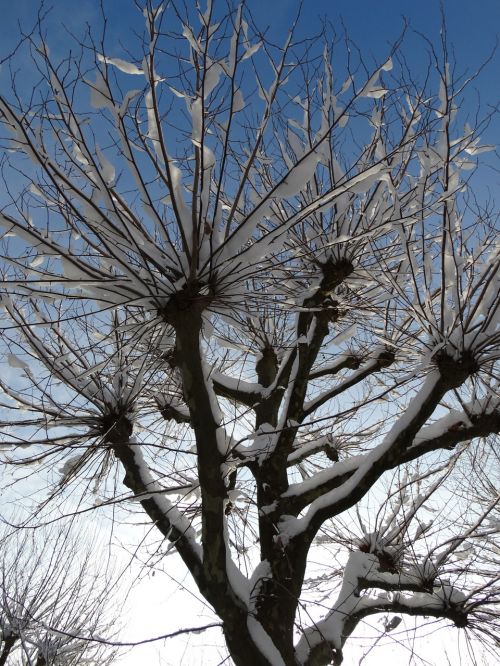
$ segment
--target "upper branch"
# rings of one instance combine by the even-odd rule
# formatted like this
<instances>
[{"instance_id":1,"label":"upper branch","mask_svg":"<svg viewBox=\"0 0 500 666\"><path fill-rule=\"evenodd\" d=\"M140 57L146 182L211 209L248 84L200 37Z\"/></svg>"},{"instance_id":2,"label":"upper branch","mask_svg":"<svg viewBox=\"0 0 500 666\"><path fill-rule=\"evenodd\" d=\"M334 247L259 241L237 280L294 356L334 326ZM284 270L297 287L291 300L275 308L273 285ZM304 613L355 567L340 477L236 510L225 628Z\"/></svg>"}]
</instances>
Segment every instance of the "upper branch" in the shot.
<instances>
[{"instance_id":1,"label":"upper branch","mask_svg":"<svg viewBox=\"0 0 500 666\"><path fill-rule=\"evenodd\" d=\"M383 350L378 354L376 358L371 360L365 365L358 369L334 387L325 391L304 405L303 413L305 418L331 399L358 384L375 372L381 369L389 367L394 359L394 352L387 350ZM347 364L343 367L349 367Z\"/></svg>"}]
</instances>

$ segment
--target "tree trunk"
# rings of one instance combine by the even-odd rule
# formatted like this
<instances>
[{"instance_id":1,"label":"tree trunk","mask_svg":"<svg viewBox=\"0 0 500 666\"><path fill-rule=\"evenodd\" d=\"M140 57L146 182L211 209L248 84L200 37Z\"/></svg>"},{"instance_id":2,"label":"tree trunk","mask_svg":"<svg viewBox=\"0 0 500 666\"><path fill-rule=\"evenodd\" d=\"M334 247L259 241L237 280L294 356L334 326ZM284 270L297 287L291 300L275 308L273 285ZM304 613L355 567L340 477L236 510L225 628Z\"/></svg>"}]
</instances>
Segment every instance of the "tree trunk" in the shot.
<instances>
[{"instance_id":1,"label":"tree trunk","mask_svg":"<svg viewBox=\"0 0 500 666\"><path fill-rule=\"evenodd\" d=\"M10 636L4 639L4 645L1 653L0 654L0 666L4 666L5 665L10 654L18 638L17 636Z\"/></svg>"}]
</instances>

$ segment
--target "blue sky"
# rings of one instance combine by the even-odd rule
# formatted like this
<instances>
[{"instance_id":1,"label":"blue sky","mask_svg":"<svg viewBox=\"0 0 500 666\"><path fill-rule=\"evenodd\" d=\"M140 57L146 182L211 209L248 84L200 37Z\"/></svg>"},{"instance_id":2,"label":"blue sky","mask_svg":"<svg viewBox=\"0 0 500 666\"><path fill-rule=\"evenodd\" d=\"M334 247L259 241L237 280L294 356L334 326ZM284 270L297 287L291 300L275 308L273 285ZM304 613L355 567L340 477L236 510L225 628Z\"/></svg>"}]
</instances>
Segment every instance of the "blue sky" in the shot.
<instances>
[{"instance_id":1,"label":"blue sky","mask_svg":"<svg viewBox=\"0 0 500 666\"><path fill-rule=\"evenodd\" d=\"M440 4L438 0L379 0L304 0L301 19L304 34L311 34L317 26L321 17L328 17L334 26L341 30L340 19L344 20L350 36L367 55L375 54L398 35L404 18L408 20L412 29L423 32L431 38L438 37L440 26ZM496 0L480 0L473 2L466 0L446 0L444 4L447 24L451 41L455 45L458 59L464 65L480 62L489 52L494 45L500 24L500 2ZM99 0L53 0L45 4L52 8L48 25L52 40L63 44L67 38L59 28L61 21L71 30L82 28L86 22L94 24L100 19ZM297 0L248 0L247 4L261 28L269 26L273 36L283 34L299 6ZM2 56L16 40L18 20L26 27L32 23L40 4L37 0L19 0L13 2L1 1L2 19L0 26L1 48ZM138 14L133 2L126 0L105 0L104 5L110 19L109 26L110 34L121 35L124 27L132 23ZM492 70L490 74L492 83L496 78ZM188 0L187 5L194 4L194 0Z\"/></svg>"},{"instance_id":2,"label":"blue sky","mask_svg":"<svg viewBox=\"0 0 500 666\"><path fill-rule=\"evenodd\" d=\"M384 57L390 46L400 34L405 18L409 25L403 46L403 51L414 72L424 71L428 61L427 46L416 33L421 32L434 42L438 43L441 24L441 9L439 0L311 0L304 0L302 9L299 32L306 37L318 31L322 19L326 18L337 33L342 34L344 24L350 38L359 48L368 63ZM449 42L453 47L459 71L471 73L490 55L495 46L500 24L500 0L444 0L444 5ZM51 54L63 57L70 45L71 39L67 31L81 35L87 24L96 28L100 23L99 0L52 0L45 5L52 8L45 22ZM282 43L287 30L299 6L298 0L247 0L247 5L259 27L278 43ZM19 37L18 22L26 29L33 25L40 4L39 0L19 0L12 2L1 0L2 20L0 24L0 59L10 52ZM132 0L103 0L108 19L107 42L109 52L119 49L130 37L131 26L137 28L140 18ZM474 83L484 109L498 103L500 59L498 53ZM499 129L497 125L483 136L485 140L494 141ZM473 90L469 90L469 99L472 109L477 104L478 98ZM4 64L0 77L0 83L6 82L7 68ZM190 8L195 6L195 0L186 0L185 5ZM225 2L219 1L218 5L225 6Z\"/></svg>"}]
</instances>

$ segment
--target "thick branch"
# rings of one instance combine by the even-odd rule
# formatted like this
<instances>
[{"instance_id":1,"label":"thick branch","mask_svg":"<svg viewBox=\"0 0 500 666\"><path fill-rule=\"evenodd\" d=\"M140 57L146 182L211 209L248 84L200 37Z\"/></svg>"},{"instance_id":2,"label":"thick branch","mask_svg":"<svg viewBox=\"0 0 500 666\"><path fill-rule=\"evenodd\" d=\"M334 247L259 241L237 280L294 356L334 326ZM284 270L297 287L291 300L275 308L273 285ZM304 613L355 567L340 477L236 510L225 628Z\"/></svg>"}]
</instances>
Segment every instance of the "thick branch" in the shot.
<instances>
[{"instance_id":1,"label":"thick branch","mask_svg":"<svg viewBox=\"0 0 500 666\"><path fill-rule=\"evenodd\" d=\"M296 465L309 457L318 453L323 452L331 461L338 462L339 458L338 452L332 440L328 437L322 437L317 441L307 442L292 452L288 457L288 466Z\"/></svg>"},{"instance_id":2,"label":"thick branch","mask_svg":"<svg viewBox=\"0 0 500 666\"><path fill-rule=\"evenodd\" d=\"M229 377L221 373L215 372L211 374L211 378L215 392L221 396L249 407L253 407L257 403L263 398L263 391L260 385Z\"/></svg>"},{"instance_id":3,"label":"thick branch","mask_svg":"<svg viewBox=\"0 0 500 666\"><path fill-rule=\"evenodd\" d=\"M457 418L455 422L449 424L447 430L440 435L432 437L422 437L425 432L425 428L415 439L412 445L407 450L402 453L398 464L403 464L420 457L427 453L441 449L452 449L461 442L468 441L480 437L486 437L493 434L500 434L500 410L496 410L489 413L485 413L469 417L464 415L464 419Z\"/></svg>"},{"instance_id":4,"label":"thick branch","mask_svg":"<svg viewBox=\"0 0 500 666\"><path fill-rule=\"evenodd\" d=\"M326 391L308 403L304 404L303 416L308 416L321 406L336 396L358 384L373 373L383 368L390 366L394 360L394 355L391 351L384 350L378 354L377 358L372 360L334 387Z\"/></svg>"},{"instance_id":5,"label":"thick branch","mask_svg":"<svg viewBox=\"0 0 500 666\"><path fill-rule=\"evenodd\" d=\"M326 376L334 376L344 369L349 369L354 370L358 369L361 363L361 358L353 355L345 355L336 362L311 371L309 375L309 380L317 379Z\"/></svg>"},{"instance_id":6,"label":"thick branch","mask_svg":"<svg viewBox=\"0 0 500 666\"><path fill-rule=\"evenodd\" d=\"M202 569L201 550L195 540L194 531L190 524L165 497L162 493L163 489L153 480L147 468L138 444L124 438L120 440L115 435L113 445L113 450L117 458L122 464L126 472L123 482L138 498L146 513L164 536L175 544L177 550L202 591L208 585Z\"/></svg>"},{"instance_id":7,"label":"thick branch","mask_svg":"<svg viewBox=\"0 0 500 666\"><path fill-rule=\"evenodd\" d=\"M306 492L299 497L298 492L288 501L286 492L280 508L285 515L307 506L304 500L314 498L306 515L300 519L287 519L284 526L285 532L292 537L308 530L310 536L315 534L325 520L351 507L363 497L384 472L400 464L402 458L411 446L418 432L432 414L446 392L460 385L473 370L467 364L468 359L456 361L445 359L447 363L442 363L439 369L428 375L420 391L412 400L404 413L396 423L380 445L358 460L354 470L350 470L339 482L338 478L330 478L324 483L315 484L310 480L304 484ZM335 487L331 491L327 490L330 483Z\"/></svg>"},{"instance_id":8,"label":"thick branch","mask_svg":"<svg viewBox=\"0 0 500 666\"><path fill-rule=\"evenodd\" d=\"M332 609L325 618L305 631L297 646L296 651L300 663L306 666L326 666L332 662L339 665L342 661L342 649L347 639L361 620L368 615L384 612L400 612L412 615L429 615L434 617L451 619L457 626L464 627L467 623L467 613L464 607L465 597L453 588L444 585L430 590L427 581L418 580L418 576L389 574L380 570L378 559L375 555L357 551L351 554L346 565L341 589ZM372 587L391 591L391 594L372 596L362 595L362 590ZM400 590L414 591L412 595L404 596Z\"/></svg>"},{"instance_id":9,"label":"thick branch","mask_svg":"<svg viewBox=\"0 0 500 666\"><path fill-rule=\"evenodd\" d=\"M401 451L399 456L393 458L391 464L383 472L416 459L432 451L452 449L461 442L477 438L500 433L500 411L495 411L490 413L478 415L472 418L474 422L469 421L471 417L458 418L454 423L450 423L448 430L441 435L436 437L422 439L420 434L416 436L411 446ZM351 478L370 458L373 452L361 456L357 456L335 464L331 468L323 470L307 481L290 486L285 497L286 501L281 506L284 513L296 515L304 508L318 498L348 482ZM470 423L467 427L465 421ZM421 432L425 432L425 427Z\"/></svg>"}]
</instances>

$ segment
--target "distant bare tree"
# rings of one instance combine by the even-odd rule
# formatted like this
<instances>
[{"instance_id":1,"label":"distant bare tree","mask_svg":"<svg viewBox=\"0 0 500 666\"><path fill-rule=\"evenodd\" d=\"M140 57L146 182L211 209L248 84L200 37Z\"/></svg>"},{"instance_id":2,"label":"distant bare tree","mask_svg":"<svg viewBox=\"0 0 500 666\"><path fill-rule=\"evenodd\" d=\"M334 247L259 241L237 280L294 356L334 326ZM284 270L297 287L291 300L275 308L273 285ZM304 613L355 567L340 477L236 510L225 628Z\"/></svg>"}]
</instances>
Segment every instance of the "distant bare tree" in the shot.
<instances>
[{"instance_id":1,"label":"distant bare tree","mask_svg":"<svg viewBox=\"0 0 500 666\"><path fill-rule=\"evenodd\" d=\"M73 666L84 664L106 665L114 662L116 650L91 640L94 636L111 640L115 632L111 628L110 592L105 585L109 582L103 572L94 572L89 550L84 551L65 530L52 528L34 531L4 530L1 538L0 573L0 665Z\"/></svg>"},{"instance_id":2,"label":"distant bare tree","mask_svg":"<svg viewBox=\"0 0 500 666\"><path fill-rule=\"evenodd\" d=\"M3 340L11 369L1 376L5 464L32 470L63 468L51 495L78 494L81 509L97 503L139 502L155 530L178 552L205 599L221 619L230 656L236 665L315 666L342 662L345 644L363 618L382 616L384 635L397 629L401 614L445 620L490 643L498 640L498 487L495 483L500 412L498 371L500 287L497 212L474 195L474 176L483 153L492 149L479 139L488 119L465 125L460 108L468 83L452 63L445 44L425 44L430 64L420 79L411 76L399 42L377 66L369 67L352 46L326 33L307 40L297 37L298 15L283 46L276 46L259 31L244 5L225 13L222 2L183 14L175 3L157 7L144 2L145 30L128 52L107 52L106 40L90 34L63 61L52 60L41 29L28 37L38 82L33 89L13 73L12 88L0 101L4 151L3 174L9 201L3 203ZM113 482L118 468L124 488Z\"/></svg>"}]
</instances>

